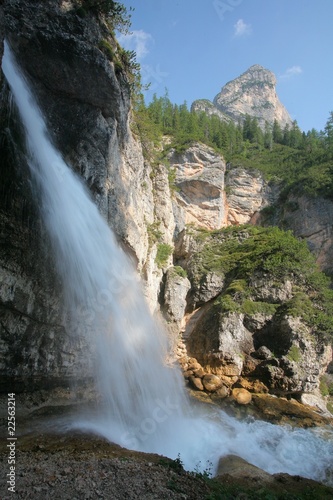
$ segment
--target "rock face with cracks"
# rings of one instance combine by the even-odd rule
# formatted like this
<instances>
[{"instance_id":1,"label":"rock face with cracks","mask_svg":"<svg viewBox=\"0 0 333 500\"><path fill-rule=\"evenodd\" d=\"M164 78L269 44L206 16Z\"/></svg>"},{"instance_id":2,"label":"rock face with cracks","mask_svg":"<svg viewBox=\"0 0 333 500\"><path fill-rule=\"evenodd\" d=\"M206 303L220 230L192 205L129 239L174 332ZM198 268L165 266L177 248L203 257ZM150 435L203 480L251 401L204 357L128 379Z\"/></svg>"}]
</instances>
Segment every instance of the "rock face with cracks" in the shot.
<instances>
[{"instance_id":1,"label":"rock face with cracks","mask_svg":"<svg viewBox=\"0 0 333 500\"><path fill-rule=\"evenodd\" d=\"M7 0L2 7L0 33L7 39L36 96L47 123L51 138L69 165L82 177L102 213L116 233L120 243L127 249L140 271L147 262L149 250L147 224L154 221L154 205L150 170L144 162L140 145L129 130L130 94L125 72L116 68L101 49L101 41L107 38L116 51L116 44L103 23L94 16L78 17L74 3L58 1L36 2ZM1 182L3 193L0 209L1 239L1 261L0 322L1 379L5 387L10 379L13 390L63 384L83 373L89 378L90 371L85 340L79 337L70 339L62 315L62 294L50 255L49 243L29 183L29 173L22 149L16 146L22 135L16 113L12 111L7 84L2 77L0 98L1 142ZM141 189L144 182L147 189Z\"/></svg>"}]
</instances>

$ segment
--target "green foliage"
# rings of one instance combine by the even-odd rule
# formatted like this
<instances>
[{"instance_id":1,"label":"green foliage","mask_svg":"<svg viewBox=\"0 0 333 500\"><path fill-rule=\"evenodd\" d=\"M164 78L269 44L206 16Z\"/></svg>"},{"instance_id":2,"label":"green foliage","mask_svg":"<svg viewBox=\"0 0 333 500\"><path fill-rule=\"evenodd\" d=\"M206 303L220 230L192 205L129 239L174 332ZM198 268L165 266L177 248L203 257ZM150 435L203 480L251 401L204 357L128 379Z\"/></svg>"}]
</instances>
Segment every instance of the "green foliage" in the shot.
<instances>
[{"instance_id":1,"label":"green foliage","mask_svg":"<svg viewBox=\"0 0 333 500\"><path fill-rule=\"evenodd\" d=\"M174 168L170 168L169 166L168 171L168 180L169 186L171 193L175 193L174 192L179 190L179 189L175 182L176 180L176 169Z\"/></svg>"},{"instance_id":2,"label":"green foliage","mask_svg":"<svg viewBox=\"0 0 333 500\"><path fill-rule=\"evenodd\" d=\"M196 478L205 480L209 480L212 476L213 463L207 459L205 468L201 471L201 464L200 460L199 462L195 467L194 471L192 473Z\"/></svg>"},{"instance_id":3,"label":"green foliage","mask_svg":"<svg viewBox=\"0 0 333 500\"><path fill-rule=\"evenodd\" d=\"M292 345L289 350L287 354L287 358L291 361L293 361L297 363L301 361L301 355L300 350L296 345Z\"/></svg>"},{"instance_id":4,"label":"green foliage","mask_svg":"<svg viewBox=\"0 0 333 500\"><path fill-rule=\"evenodd\" d=\"M187 278L187 271L180 266L174 266L172 269L174 273L181 277Z\"/></svg>"},{"instance_id":5,"label":"green foliage","mask_svg":"<svg viewBox=\"0 0 333 500\"><path fill-rule=\"evenodd\" d=\"M163 243L159 243L157 247L157 251L155 261L160 268L164 267L168 259L172 253L173 251L173 247L167 244Z\"/></svg>"},{"instance_id":6,"label":"green foliage","mask_svg":"<svg viewBox=\"0 0 333 500\"><path fill-rule=\"evenodd\" d=\"M178 454L176 459L173 460L168 458L163 458L165 457L160 458L159 463L161 465L164 467L169 468L174 471L178 473L180 473L184 471L184 465L182 460L180 456L180 454Z\"/></svg>"},{"instance_id":7,"label":"green foliage","mask_svg":"<svg viewBox=\"0 0 333 500\"><path fill-rule=\"evenodd\" d=\"M193 256L191 266L192 279L200 282L201 277L210 272L214 272L223 276L227 285L223 293L216 299L215 304L221 312L242 312L249 315L260 313L269 315L280 314L299 317L319 335L325 338L331 337L333 330L333 291L330 287L330 280L324 274L319 271L314 258L303 241L296 239L290 231L286 232L276 227L265 228L254 226L231 226L222 230L212 232L200 231L194 233L200 246L200 251ZM269 277L269 281L278 287L289 279L294 285L293 297L289 301L282 303L274 303L257 301L252 298L257 296L253 279L256 275ZM290 355L294 361L297 357L296 352L290 351Z\"/></svg>"},{"instance_id":8,"label":"green foliage","mask_svg":"<svg viewBox=\"0 0 333 500\"><path fill-rule=\"evenodd\" d=\"M274 315L277 310L278 306L275 304L264 302L256 302L246 299L243 304L242 309L244 313L250 315L261 314L268 315L266 316Z\"/></svg>"},{"instance_id":9,"label":"green foliage","mask_svg":"<svg viewBox=\"0 0 333 500\"><path fill-rule=\"evenodd\" d=\"M320 384L319 388L322 395L323 396L333 396L333 378L327 375L323 375L320 380Z\"/></svg>"},{"instance_id":10,"label":"green foliage","mask_svg":"<svg viewBox=\"0 0 333 500\"><path fill-rule=\"evenodd\" d=\"M306 243L296 239L290 231L286 232L276 227L266 228L251 226L230 226L229 228L216 232L205 246L200 254L200 266L205 270L227 273L233 271L235 278L240 279L249 278L256 270L269 273L279 281L291 275L301 275L305 272L313 269L315 262L314 258L307 248Z\"/></svg>"},{"instance_id":11,"label":"green foliage","mask_svg":"<svg viewBox=\"0 0 333 500\"><path fill-rule=\"evenodd\" d=\"M322 377L320 380L320 382L319 389L321 393L324 397L329 395L329 391L328 386L326 380Z\"/></svg>"},{"instance_id":12,"label":"green foliage","mask_svg":"<svg viewBox=\"0 0 333 500\"><path fill-rule=\"evenodd\" d=\"M147 225L147 230L149 243L150 245L160 240L163 235L163 234L159 228L160 228L160 221Z\"/></svg>"},{"instance_id":13,"label":"green foliage","mask_svg":"<svg viewBox=\"0 0 333 500\"><path fill-rule=\"evenodd\" d=\"M119 2L112 0L81 0L81 5L79 5L77 9L77 13L82 16L83 12L84 14L89 11L96 15L101 15L105 16L112 30L117 30L124 33L127 33L130 27L131 23L130 19L131 15L127 10L125 6ZM130 7L130 11L134 10Z\"/></svg>"},{"instance_id":14,"label":"green foliage","mask_svg":"<svg viewBox=\"0 0 333 500\"><path fill-rule=\"evenodd\" d=\"M232 121L228 122L223 121L217 116L213 114L209 116L203 111L198 112L188 109L186 101L181 105L172 104L166 91L164 97L153 96L152 102L146 107L147 118L154 125L156 133L170 135L172 140L168 148L173 148L179 154L183 153L193 141L202 142L212 147L218 152L222 153L231 168L240 166L260 170L267 180L280 180L285 188L291 188L299 190L313 196L319 195L333 199L333 113L331 113L324 132L317 133L314 129L306 134L299 129L296 121L282 129L276 120L273 125L266 124L264 131L260 127L256 118L245 115L243 123L237 126Z\"/></svg>"},{"instance_id":15,"label":"green foliage","mask_svg":"<svg viewBox=\"0 0 333 500\"><path fill-rule=\"evenodd\" d=\"M295 487L295 493L285 491L281 492L277 492L273 482L272 485L267 484L264 486L258 484L252 487L243 485L236 482L220 481L214 479L210 479L206 481L209 486L210 492L203 500L241 500L239 499L249 500L309 500L329 498L331 495L330 489L324 485L319 483L312 486L307 486L303 491L299 491L299 488Z\"/></svg>"},{"instance_id":16,"label":"green foliage","mask_svg":"<svg viewBox=\"0 0 333 500\"><path fill-rule=\"evenodd\" d=\"M98 45L100 49L101 50L105 53L110 61L113 61L114 59L114 52L112 47L108 41L104 39L102 39L99 43L99 45Z\"/></svg>"}]
</instances>

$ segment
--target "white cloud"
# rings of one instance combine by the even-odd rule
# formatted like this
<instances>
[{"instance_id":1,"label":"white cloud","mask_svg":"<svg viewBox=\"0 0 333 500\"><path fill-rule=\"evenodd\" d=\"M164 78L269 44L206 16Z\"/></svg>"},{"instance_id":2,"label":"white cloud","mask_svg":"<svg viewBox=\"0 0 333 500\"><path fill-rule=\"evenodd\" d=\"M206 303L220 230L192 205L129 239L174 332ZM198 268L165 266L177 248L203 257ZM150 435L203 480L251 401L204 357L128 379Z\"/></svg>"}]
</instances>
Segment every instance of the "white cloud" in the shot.
<instances>
[{"instance_id":1,"label":"white cloud","mask_svg":"<svg viewBox=\"0 0 333 500\"><path fill-rule=\"evenodd\" d=\"M119 43L127 50L134 50L136 53L138 61L142 60L149 52L149 43L153 42L153 38L150 34L145 32L142 30L135 30L130 33L125 35L123 34L119 35L118 38Z\"/></svg>"},{"instance_id":2,"label":"white cloud","mask_svg":"<svg viewBox=\"0 0 333 500\"><path fill-rule=\"evenodd\" d=\"M252 28L250 24L245 23L243 19L239 19L234 26L235 31L234 32L234 36L236 37L240 37L250 35L252 32Z\"/></svg>"},{"instance_id":3,"label":"white cloud","mask_svg":"<svg viewBox=\"0 0 333 500\"><path fill-rule=\"evenodd\" d=\"M280 80L286 80L298 75L302 73L303 71L301 67L296 65L289 68L281 75L280 76Z\"/></svg>"}]
</instances>

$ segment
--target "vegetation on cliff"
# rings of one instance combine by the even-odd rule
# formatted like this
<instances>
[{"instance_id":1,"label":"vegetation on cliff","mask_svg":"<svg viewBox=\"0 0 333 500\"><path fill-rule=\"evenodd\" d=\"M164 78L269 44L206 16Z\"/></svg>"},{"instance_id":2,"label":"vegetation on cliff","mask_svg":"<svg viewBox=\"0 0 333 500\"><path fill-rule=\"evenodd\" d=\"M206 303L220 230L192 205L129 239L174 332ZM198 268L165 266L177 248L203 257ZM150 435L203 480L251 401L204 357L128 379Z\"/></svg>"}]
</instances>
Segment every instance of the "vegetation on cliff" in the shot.
<instances>
[{"instance_id":1,"label":"vegetation on cliff","mask_svg":"<svg viewBox=\"0 0 333 500\"><path fill-rule=\"evenodd\" d=\"M249 315L259 313L288 315L301 318L318 336L327 340L332 338L333 324L333 292L330 288L330 280L317 267L314 256L310 253L305 242L295 238L290 231L286 232L276 227L267 228L252 226L231 226L225 229L211 232L200 230L193 230L193 235L199 243L199 251L194 254L191 259L189 273L191 280L199 284L205 274L212 272L223 275L225 284L223 292L215 301L221 312L239 312ZM266 299L258 299L257 281L263 277L271 283L273 288L279 289L289 280L292 285L291 296L286 300Z\"/></svg>"},{"instance_id":2,"label":"vegetation on cliff","mask_svg":"<svg viewBox=\"0 0 333 500\"><path fill-rule=\"evenodd\" d=\"M263 172L266 178L282 180L286 189L295 188L313 196L319 195L333 199L333 169L332 165L333 153L333 112L331 112L324 130L319 132L313 129L306 133L301 131L295 120L291 128L287 125L283 130L276 120L272 126L266 124L265 131L261 129L257 119L246 116L243 123L236 125L232 122L221 121L219 117L215 115L208 116L204 111L196 112L188 108L186 101L181 105L172 104L166 91L165 96L157 98L156 94L147 106L141 98L140 105L135 106L136 120L139 124L141 138L144 144L154 143L163 135L168 135L172 138L169 146L179 151L186 149L191 142L198 141L213 147L224 156L231 167L241 166L247 168L255 168Z\"/></svg>"}]
</instances>

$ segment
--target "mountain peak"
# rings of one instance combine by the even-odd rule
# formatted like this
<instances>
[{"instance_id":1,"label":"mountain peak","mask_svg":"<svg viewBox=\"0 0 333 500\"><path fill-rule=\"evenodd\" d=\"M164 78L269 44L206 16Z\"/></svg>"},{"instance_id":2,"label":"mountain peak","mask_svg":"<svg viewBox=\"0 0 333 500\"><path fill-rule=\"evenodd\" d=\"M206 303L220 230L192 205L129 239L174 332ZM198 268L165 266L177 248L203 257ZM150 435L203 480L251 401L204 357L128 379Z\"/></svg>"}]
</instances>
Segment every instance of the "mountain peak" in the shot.
<instances>
[{"instance_id":1,"label":"mountain peak","mask_svg":"<svg viewBox=\"0 0 333 500\"><path fill-rule=\"evenodd\" d=\"M292 122L290 115L279 99L276 92L276 75L271 71L258 64L254 64L238 77L224 85L219 93L209 107L202 105L203 100L195 101L192 106L192 110L205 111L209 114L214 114L228 118L237 123L244 120L246 114L257 118L260 126L264 130L266 122L272 125L275 119L280 125L282 129L287 125L291 126Z\"/></svg>"},{"instance_id":2,"label":"mountain peak","mask_svg":"<svg viewBox=\"0 0 333 500\"><path fill-rule=\"evenodd\" d=\"M255 65L250 66L246 72L253 71L270 71L268 70L262 66L258 64L253 64Z\"/></svg>"},{"instance_id":3,"label":"mountain peak","mask_svg":"<svg viewBox=\"0 0 333 500\"><path fill-rule=\"evenodd\" d=\"M276 119L283 129L287 124L291 125L292 121L286 109L282 104L279 99L276 92L276 78L274 73L258 64L255 64L238 77L225 85L217 95L214 100L214 105L219 111L228 115L236 122L244 119L245 115L249 115L257 118L261 127L264 128L266 122L272 124Z\"/></svg>"}]
</instances>

